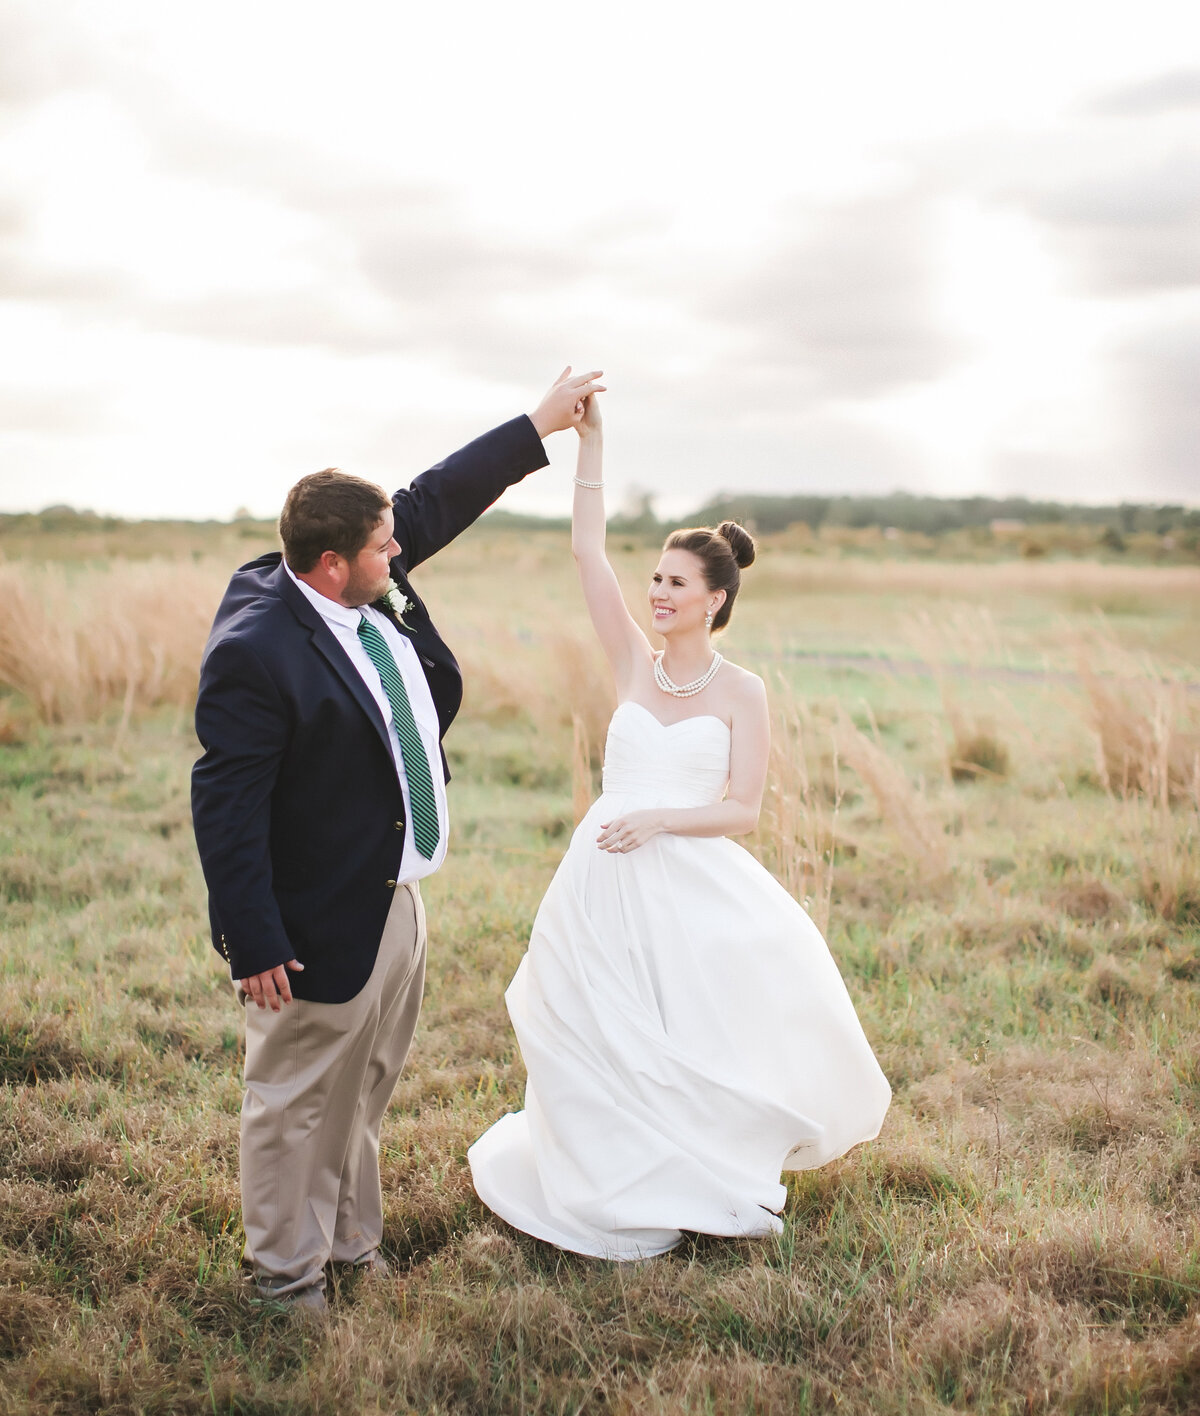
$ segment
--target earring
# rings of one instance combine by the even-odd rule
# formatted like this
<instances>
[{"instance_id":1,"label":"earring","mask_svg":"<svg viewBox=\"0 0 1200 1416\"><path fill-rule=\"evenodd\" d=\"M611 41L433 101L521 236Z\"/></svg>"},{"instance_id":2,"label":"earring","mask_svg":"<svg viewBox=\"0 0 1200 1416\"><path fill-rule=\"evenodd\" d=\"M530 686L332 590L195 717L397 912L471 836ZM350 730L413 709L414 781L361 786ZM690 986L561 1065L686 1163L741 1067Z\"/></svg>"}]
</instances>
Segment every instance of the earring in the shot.
<instances>
[{"instance_id":1,"label":"earring","mask_svg":"<svg viewBox=\"0 0 1200 1416\"><path fill-rule=\"evenodd\" d=\"M706 628L711 629L713 621L713 612L710 610L706 615L705 622Z\"/></svg>"}]
</instances>

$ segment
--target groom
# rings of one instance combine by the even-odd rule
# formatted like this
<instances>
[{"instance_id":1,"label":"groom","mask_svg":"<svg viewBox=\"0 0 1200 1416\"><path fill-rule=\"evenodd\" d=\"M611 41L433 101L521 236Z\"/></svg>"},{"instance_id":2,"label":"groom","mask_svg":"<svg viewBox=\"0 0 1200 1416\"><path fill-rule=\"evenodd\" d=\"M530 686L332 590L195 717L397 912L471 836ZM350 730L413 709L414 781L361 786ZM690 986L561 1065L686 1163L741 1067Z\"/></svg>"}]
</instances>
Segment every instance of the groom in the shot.
<instances>
[{"instance_id":1,"label":"groom","mask_svg":"<svg viewBox=\"0 0 1200 1416\"><path fill-rule=\"evenodd\" d=\"M213 942L228 964L246 1015L245 1091L241 1124L241 1169L245 1254L260 1294L306 1309L325 1309L325 1265L332 1260L384 1275L378 1148L381 1122L410 1046L421 1003L427 937L418 881L438 868L447 849L446 762L440 743L463 698L461 672L406 576L461 533L510 485L547 463L542 438L578 423L599 374L571 377L569 368L535 409L477 438L388 499L379 487L332 469L303 478L289 493L279 523L284 552L266 555L236 571L216 616L202 662L195 726L204 751L192 774L194 830L208 888Z\"/></svg>"}]
</instances>

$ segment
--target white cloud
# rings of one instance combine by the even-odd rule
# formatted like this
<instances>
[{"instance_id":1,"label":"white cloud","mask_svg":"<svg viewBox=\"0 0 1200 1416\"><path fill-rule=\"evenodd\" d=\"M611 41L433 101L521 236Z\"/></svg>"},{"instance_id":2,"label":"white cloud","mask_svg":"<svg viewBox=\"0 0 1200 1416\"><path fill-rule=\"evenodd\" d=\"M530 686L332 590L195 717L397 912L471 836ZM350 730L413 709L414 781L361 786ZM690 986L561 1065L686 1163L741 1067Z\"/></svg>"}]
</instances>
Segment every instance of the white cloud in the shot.
<instances>
[{"instance_id":1,"label":"white cloud","mask_svg":"<svg viewBox=\"0 0 1200 1416\"><path fill-rule=\"evenodd\" d=\"M1096 97L1089 106L1090 111L1103 116L1140 117L1200 108L1200 69L1174 69L1133 82Z\"/></svg>"},{"instance_id":2,"label":"white cloud","mask_svg":"<svg viewBox=\"0 0 1200 1416\"><path fill-rule=\"evenodd\" d=\"M48 7L14 0L0 36L0 153L8 183L0 218L0 307L11 331L0 352L0 507L79 499L100 509L226 515L242 502L271 512L295 475L335 462L386 482L401 480L479 428L530 405L565 358L605 365L609 378L609 446L617 480L657 488L665 506L696 502L718 488L981 491L992 487L1053 494L1185 495L1191 472L1190 287L1196 276L1197 74L1177 68L1180 5L1147 0L1134 27L1064 0L1017 0L981 41L979 12L945 0L818 9L756 0L715 20L620 0L585 22L542 0L514 9L473 1L446 10L348 0L336 9L215 1L197 12L136 0ZM546 508L566 506L564 438L553 471L516 495Z\"/></svg>"}]
</instances>

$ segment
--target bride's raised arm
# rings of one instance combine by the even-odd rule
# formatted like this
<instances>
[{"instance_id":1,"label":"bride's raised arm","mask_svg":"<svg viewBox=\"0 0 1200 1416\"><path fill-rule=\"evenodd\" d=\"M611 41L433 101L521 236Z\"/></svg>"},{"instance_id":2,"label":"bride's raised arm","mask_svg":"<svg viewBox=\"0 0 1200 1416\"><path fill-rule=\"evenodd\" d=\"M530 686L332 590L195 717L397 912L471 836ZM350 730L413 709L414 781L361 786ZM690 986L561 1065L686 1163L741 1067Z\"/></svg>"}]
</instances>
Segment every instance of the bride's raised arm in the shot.
<instances>
[{"instance_id":1,"label":"bride's raised arm","mask_svg":"<svg viewBox=\"0 0 1200 1416\"><path fill-rule=\"evenodd\" d=\"M605 550L606 525L603 488L603 430L598 398L593 394L586 399L584 417L577 427L580 438L574 496L572 524L572 546L588 611L613 673L619 701L628 696L636 663L652 658L652 649L644 632L631 616Z\"/></svg>"}]
</instances>

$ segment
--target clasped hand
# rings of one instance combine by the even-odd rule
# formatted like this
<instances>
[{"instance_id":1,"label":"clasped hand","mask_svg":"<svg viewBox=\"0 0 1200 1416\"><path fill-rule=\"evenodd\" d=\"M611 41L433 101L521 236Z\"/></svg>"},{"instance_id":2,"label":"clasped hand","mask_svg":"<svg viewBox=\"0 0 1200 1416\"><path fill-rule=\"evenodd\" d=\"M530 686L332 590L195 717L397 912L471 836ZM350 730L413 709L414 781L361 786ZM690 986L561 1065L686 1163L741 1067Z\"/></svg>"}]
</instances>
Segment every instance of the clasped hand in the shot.
<instances>
[{"instance_id":1,"label":"clasped hand","mask_svg":"<svg viewBox=\"0 0 1200 1416\"><path fill-rule=\"evenodd\" d=\"M626 853L637 848L665 830L660 817L655 811L633 811L608 823L602 823L597 842L599 848L614 853Z\"/></svg>"},{"instance_id":2,"label":"clasped hand","mask_svg":"<svg viewBox=\"0 0 1200 1416\"><path fill-rule=\"evenodd\" d=\"M581 376L573 376L571 367L567 366L536 408L529 416L539 436L543 439L553 432L583 424L587 418L587 406L591 395L605 390L605 386L597 382L602 371L593 371Z\"/></svg>"}]
</instances>

